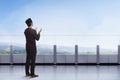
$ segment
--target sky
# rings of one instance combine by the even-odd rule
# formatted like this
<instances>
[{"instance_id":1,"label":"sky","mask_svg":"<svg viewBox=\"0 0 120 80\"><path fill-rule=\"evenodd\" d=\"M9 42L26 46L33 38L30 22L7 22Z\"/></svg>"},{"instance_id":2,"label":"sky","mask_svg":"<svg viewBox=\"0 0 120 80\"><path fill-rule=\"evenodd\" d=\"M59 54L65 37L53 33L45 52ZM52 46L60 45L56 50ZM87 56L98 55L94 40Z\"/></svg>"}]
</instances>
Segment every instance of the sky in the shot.
<instances>
[{"instance_id":1,"label":"sky","mask_svg":"<svg viewBox=\"0 0 120 80\"><path fill-rule=\"evenodd\" d=\"M27 27L24 21L28 18L32 18L34 24L34 28L38 27L42 28L41 38L38 44L54 44L73 45L78 44L82 46L96 46L97 44L102 46L111 48L117 46L120 42L120 0L1 0L0 3L0 19L1 17L0 24L0 34L2 38L1 42L19 43L23 43L25 42L24 31Z\"/></svg>"}]
</instances>

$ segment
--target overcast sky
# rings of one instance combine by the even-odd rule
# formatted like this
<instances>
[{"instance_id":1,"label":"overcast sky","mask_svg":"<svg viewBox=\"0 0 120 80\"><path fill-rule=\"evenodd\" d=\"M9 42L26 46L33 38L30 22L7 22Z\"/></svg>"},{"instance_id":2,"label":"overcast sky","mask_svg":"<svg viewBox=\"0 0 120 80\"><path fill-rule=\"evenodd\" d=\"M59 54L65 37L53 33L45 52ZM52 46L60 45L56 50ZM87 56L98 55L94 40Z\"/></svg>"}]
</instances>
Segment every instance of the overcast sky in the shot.
<instances>
[{"instance_id":1,"label":"overcast sky","mask_svg":"<svg viewBox=\"0 0 120 80\"><path fill-rule=\"evenodd\" d=\"M0 24L0 34L6 43L9 38L9 41L13 41L13 39L15 39L16 43L19 42L17 38L19 37L15 35L20 35L23 39L24 37L24 31L26 27L25 21L28 17L32 18L34 23L34 27L42 27L43 30L41 34L41 42L48 44L53 43L58 44L56 43L65 44L76 44L78 43L82 45L93 45L100 44L104 46L107 45L107 46L112 45L116 45L120 43L120 0L1 0L0 3L0 19L1 17ZM7 35L7 38L3 37L3 35ZM20 41L23 43L24 39ZM69 36L71 35L75 36L73 37ZM10 37L14 35L15 37L13 38L14 37ZM0 40L1 43L3 40ZM56 34L56 37L52 37L55 36ZM68 35L67 37L65 36Z\"/></svg>"}]
</instances>

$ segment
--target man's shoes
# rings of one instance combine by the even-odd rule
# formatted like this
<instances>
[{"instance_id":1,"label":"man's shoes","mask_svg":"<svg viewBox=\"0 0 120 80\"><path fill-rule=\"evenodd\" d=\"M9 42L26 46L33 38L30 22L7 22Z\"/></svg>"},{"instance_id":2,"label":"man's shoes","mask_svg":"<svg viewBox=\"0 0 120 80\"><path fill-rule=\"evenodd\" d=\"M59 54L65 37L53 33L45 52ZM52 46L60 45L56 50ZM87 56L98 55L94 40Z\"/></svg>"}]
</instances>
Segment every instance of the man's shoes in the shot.
<instances>
[{"instance_id":1,"label":"man's shoes","mask_svg":"<svg viewBox=\"0 0 120 80\"><path fill-rule=\"evenodd\" d=\"M38 75L31 75L31 79L32 78L38 77Z\"/></svg>"},{"instance_id":2,"label":"man's shoes","mask_svg":"<svg viewBox=\"0 0 120 80\"><path fill-rule=\"evenodd\" d=\"M26 78L27 77L31 76L31 74L26 74Z\"/></svg>"}]
</instances>

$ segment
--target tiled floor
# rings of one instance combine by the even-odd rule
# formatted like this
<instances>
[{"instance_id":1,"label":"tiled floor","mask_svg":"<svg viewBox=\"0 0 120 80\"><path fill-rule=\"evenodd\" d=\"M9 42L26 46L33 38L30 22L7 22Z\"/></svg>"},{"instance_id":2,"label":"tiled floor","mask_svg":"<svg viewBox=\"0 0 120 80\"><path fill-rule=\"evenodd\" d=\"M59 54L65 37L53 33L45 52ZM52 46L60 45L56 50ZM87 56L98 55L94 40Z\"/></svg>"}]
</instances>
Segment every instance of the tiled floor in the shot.
<instances>
[{"instance_id":1,"label":"tiled floor","mask_svg":"<svg viewBox=\"0 0 120 80\"><path fill-rule=\"evenodd\" d=\"M120 80L120 66L36 66L36 74L37 74L40 76L36 78L25 77L24 68L24 66L0 66L0 80Z\"/></svg>"}]
</instances>

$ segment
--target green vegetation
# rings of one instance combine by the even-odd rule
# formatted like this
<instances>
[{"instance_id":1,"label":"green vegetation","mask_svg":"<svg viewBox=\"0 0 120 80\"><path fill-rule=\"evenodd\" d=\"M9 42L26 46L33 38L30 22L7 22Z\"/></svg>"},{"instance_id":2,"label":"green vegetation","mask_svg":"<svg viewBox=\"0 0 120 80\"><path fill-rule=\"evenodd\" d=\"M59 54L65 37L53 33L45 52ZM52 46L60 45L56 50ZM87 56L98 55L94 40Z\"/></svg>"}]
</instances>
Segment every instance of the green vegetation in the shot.
<instances>
[{"instance_id":1,"label":"green vegetation","mask_svg":"<svg viewBox=\"0 0 120 80\"><path fill-rule=\"evenodd\" d=\"M12 53L17 54L25 54L27 52L24 50L14 50L14 52Z\"/></svg>"},{"instance_id":2,"label":"green vegetation","mask_svg":"<svg viewBox=\"0 0 120 80\"><path fill-rule=\"evenodd\" d=\"M11 54L9 52L5 51L1 51L0 54Z\"/></svg>"}]
</instances>

